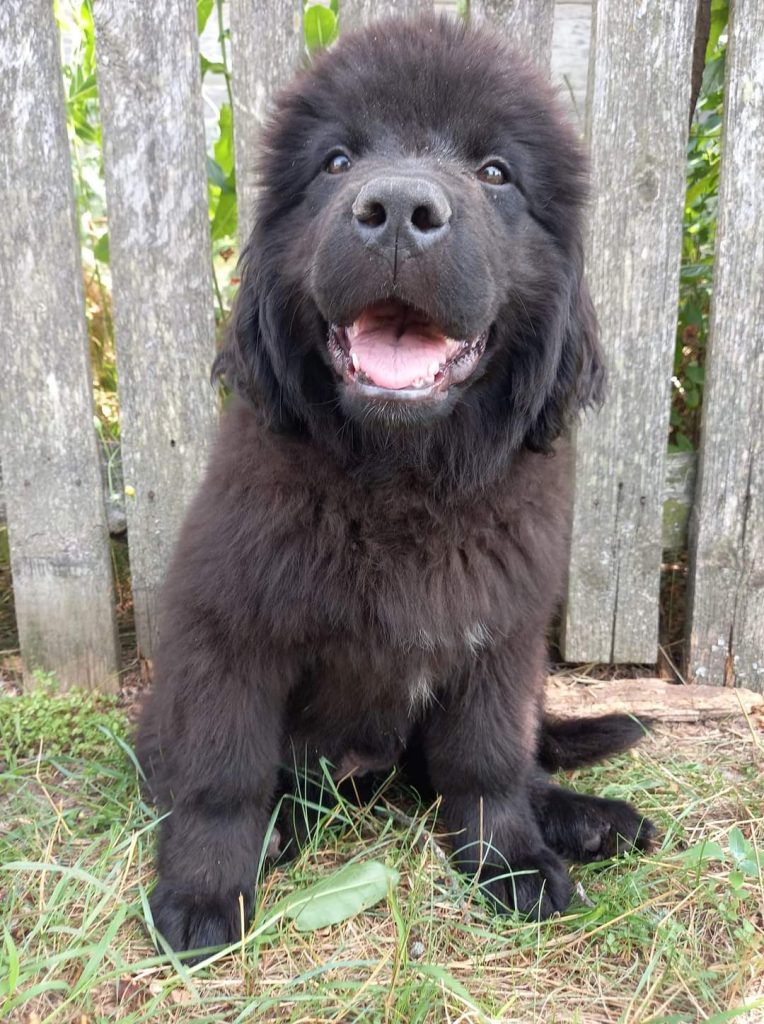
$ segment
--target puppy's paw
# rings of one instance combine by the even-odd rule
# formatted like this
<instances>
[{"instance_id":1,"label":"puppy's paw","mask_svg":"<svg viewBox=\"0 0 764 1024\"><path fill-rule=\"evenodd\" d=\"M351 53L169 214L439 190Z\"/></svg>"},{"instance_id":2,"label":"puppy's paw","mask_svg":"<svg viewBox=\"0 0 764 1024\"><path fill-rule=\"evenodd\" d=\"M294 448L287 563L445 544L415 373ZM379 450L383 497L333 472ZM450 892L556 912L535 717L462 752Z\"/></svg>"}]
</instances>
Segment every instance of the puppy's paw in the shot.
<instances>
[{"instance_id":1,"label":"puppy's paw","mask_svg":"<svg viewBox=\"0 0 764 1024\"><path fill-rule=\"evenodd\" d=\"M549 786L549 795L538 815L538 822L545 840L554 850L566 859L583 863L608 859L632 851L648 851L652 848L656 833L654 825L627 802L579 794L557 787Z\"/></svg>"},{"instance_id":2,"label":"puppy's paw","mask_svg":"<svg viewBox=\"0 0 764 1024\"><path fill-rule=\"evenodd\" d=\"M190 892L177 887L161 878L149 899L155 927L172 949L178 952L224 946L241 937L241 909L238 892L219 897ZM251 911L251 896L244 895L244 927L248 924ZM192 958L183 958L185 963L194 963L204 958L199 956Z\"/></svg>"},{"instance_id":3,"label":"puppy's paw","mask_svg":"<svg viewBox=\"0 0 764 1024\"><path fill-rule=\"evenodd\" d=\"M492 867L484 870L481 875L481 887L490 897L500 911L514 911L533 919L546 919L566 909L571 899L572 887L566 866L552 850L542 847L530 854L514 859L506 870L497 875L498 868ZM497 877L486 878L487 873Z\"/></svg>"}]
</instances>

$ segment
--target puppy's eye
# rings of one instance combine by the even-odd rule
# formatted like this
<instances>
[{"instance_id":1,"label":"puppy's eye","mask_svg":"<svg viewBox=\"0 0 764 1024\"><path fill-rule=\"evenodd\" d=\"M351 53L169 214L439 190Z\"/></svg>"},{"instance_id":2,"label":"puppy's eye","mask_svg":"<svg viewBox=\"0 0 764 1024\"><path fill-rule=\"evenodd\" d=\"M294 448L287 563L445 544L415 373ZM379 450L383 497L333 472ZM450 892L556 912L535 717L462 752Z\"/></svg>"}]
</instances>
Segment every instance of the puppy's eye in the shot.
<instances>
[{"instance_id":1,"label":"puppy's eye","mask_svg":"<svg viewBox=\"0 0 764 1024\"><path fill-rule=\"evenodd\" d=\"M343 173L349 170L351 165L351 161L347 155L343 153L335 153L328 158L324 166L325 171L330 174L338 174Z\"/></svg>"},{"instance_id":2,"label":"puppy's eye","mask_svg":"<svg viewBox=\"0 0 764 1024\"><path fill-rule=\"evenodd\" d=\"M498 186L509 183L510 177L508 170L502 165L496 162L489 162L481 167L477 172L477 176L479 180L489 185Z\"/></svg>"}]
</instances>

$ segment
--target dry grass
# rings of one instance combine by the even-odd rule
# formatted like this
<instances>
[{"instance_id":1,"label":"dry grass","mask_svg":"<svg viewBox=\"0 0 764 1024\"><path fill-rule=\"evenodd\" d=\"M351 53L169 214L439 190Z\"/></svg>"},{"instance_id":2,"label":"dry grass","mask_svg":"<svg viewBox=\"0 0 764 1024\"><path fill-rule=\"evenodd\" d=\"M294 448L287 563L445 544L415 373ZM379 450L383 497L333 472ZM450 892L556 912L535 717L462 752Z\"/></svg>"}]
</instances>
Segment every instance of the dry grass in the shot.
<instances>
[{"instance_id":1,"label":"dry grass","mask_svg":"<svg viewBox=\"0 0 764 1024\"><path fill-rule=\"evenodd\" d=\"M541 925L491 917L476 892L451 872L439 849L435 809L415 809L407 793L388 787L375 807L338 806L298 861L266 876L254 928L229 954L194 969L154 950L146 931L146 894L153 881L151 854L156 818L140 799L134 766L120 744L98 732L98 712L93 711L93 757L83 760L13 749L0 750L0 902L5 943L0 972L0 1020L11 1022L164 1022L182 1024L228 1021L331 1022L548 1022L590 1024L740 1020L750 1024L764 1022L764 881L759 852L764 844L764 749L760 733L744 723L664 729L633 755L569 777L574 787L634 799L662 828L662 847L650 857L575 869L580 899L563 918ZM398 869L402 880L384 902L338 925L303 934L285 922L269 933L254 934L278 898L333 872L350 858L380 860Z\"/></svg>"}]
</instances>

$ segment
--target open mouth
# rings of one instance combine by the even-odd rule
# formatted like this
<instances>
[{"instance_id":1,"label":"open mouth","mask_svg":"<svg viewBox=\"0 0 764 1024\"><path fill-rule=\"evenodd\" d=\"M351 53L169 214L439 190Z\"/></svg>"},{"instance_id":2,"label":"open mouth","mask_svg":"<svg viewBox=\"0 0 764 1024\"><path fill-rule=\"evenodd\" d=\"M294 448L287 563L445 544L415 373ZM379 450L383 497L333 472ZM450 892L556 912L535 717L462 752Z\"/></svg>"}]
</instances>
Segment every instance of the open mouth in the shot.
<instances>
[{"instance_id":1,"label":"open mouth","mask_svg":"<svg viewBox=\"0 0 764 1024\"><path fill-rule=\"evenodd\" d=\"M328 350L335 369L345 382L368 396L410 400L433 398L446 394L450 386L465 380L472 374L485 349L486 332L469 339L455 339L448 336L421 312L394 299L371 305L349 326L329 325Z\"/></svg>"}]
</instances>

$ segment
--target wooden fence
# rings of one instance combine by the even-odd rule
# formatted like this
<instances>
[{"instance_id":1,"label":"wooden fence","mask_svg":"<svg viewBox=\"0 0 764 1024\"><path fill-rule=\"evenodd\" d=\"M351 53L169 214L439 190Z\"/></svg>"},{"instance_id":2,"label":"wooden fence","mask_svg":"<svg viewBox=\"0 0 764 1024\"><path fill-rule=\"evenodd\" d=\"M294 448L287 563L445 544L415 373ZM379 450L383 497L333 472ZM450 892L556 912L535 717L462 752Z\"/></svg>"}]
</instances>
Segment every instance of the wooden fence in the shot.
<instances>
[{"instance_id":1,"label":"wooden fence","mask_svg":"<svg viewBox=\"0 0 764 1024\"><path fill-rule=\"evenodd\" d=\"M576 662L656 662L663 506L677 469L666 457L671 373L676 325L688 107L696 0L597 1L593 6L586 125L595 194L587 243L589 275L611 371L610 399L600 414L587 417L576 434L577 483L569 591L564 620L564 657ZM83 291L56 27L49 0L5 0L0 7L0 299L0 448L17 620L24 668L53 670L65 685L115 686L118 667L107 520L93 421ZM138 642L144 655L152 653L157 590L186 504L199 480L217 413L207 377L214 347L198 44L194 0L128 4L121 0L95 0L96 44L103 127L127 527ZM687 672L690 679L764 690L764 70L764 8L759 0L732 0L726 70L726 103L715 283L699 465L691 512ZM255 188L253 157L268 99L289 74L302 49L301 0L231 0L235 145L241 232L248 232ZM472 0L471 17L495 23L548 66L555 22L554 0ZM430 5L423 0L341 0L343 24L365 23L372 13L418 14ZM684 459L678 471L692 481Z\"/></svg>"}]
</instances>

